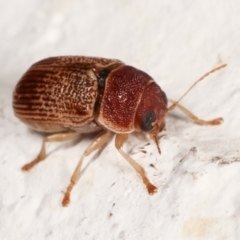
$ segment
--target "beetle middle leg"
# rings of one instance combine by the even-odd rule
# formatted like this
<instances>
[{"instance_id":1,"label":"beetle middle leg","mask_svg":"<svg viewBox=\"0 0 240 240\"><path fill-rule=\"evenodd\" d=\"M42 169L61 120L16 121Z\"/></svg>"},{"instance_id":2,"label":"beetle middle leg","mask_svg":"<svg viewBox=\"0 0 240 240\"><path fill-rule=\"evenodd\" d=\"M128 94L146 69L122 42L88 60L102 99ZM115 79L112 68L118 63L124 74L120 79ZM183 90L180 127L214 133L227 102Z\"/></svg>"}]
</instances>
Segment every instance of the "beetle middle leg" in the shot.
<instances>
[{"instance_id":1,"label":"beetle middle leg","mask_svg":"<svg viewBox=\"0 0 240 240\"><path fill-rule=\"evenodd\" d=\"M80 134L76 132L67 132L65 133L59 133L50 135L44 138L42 144L41 149L38 155L34 160L29 163L24 165L22 168L23 171L27 171L34 167L37 164L41 161L43 161L46 157L46 153L45 146L47 142L60 142L70 140L76 138Z\"/></svg>"},{"instance_id":2,"label":"beetle middle leg","mask_svg":"<svg viewBox=\"0 0 240 240\"><path fill-rule=\"evenodd\" d=\"M126 134L116 134L115 143L115 145L117 149L120 153L130 164L141 176L143 181L147 188L149 194L153 194L157 191L157 187L156 187L152 184L150 182L147 177L145 172L143 168L128 155L124 152L121 148L124 142L128 139L128 135Z\"/></svg>"},{"instance_id":3,"label":"beetle middle leg","mask_svg":"<svg viewBox=\"0 0 240 240\"><path fill-rule=\"evenodd\" d=\"M202 119L200 119L191 112L184 107L178 103L174 101L169 99L170 102L172 103L182 111L190 118L195 122L200 125L218 125L222 123L223 119L224 118L218 118L211 120L207 121Z\"/></svg>"},{"instance_id":4,"label":"beetle middle leg","mask_svg":"<svg viewBox=\"0 0 240 240\"><path fill-rule=\"evenodd\" d=\"M64 207L69 205L70 201L70 194L74 186L78 181L80 177L81 168L84 158L89 155L94 151L102 147L109 139L111 135L111 131L107 131L98 136L88 147L84 152L75 169L72 175L70 180L70 184L68 186L63 199L62 202L62 204Z\"/></svg>"}]
</instances>

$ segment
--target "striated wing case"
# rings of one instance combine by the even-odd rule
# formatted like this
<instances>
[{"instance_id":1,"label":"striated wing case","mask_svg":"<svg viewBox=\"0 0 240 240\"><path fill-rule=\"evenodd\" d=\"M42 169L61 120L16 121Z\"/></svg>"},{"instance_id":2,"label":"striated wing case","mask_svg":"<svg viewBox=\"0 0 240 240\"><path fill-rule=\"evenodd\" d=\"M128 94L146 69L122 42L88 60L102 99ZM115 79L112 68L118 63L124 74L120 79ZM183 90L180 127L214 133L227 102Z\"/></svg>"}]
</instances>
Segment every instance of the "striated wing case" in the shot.
<instances>
[{"instance_id":1,"label":"striated wing case","mask_svg":"<svg viewBox=\"0 0 240 240\"><path fill-rule=\"evenodd\" d=\"M91 123L94 118L94 107L98 92L98 82L92 68L97 64L103 66L107 66L116 63L121 63L119 60L90 57L68 56L63 57L53 57L42 60L32 65L26 73L22 76L15 89L13 96L13 108L16 116L35 130L49 132L56 132L71 129L78 129Z\"/></svg>"}]
</instances>

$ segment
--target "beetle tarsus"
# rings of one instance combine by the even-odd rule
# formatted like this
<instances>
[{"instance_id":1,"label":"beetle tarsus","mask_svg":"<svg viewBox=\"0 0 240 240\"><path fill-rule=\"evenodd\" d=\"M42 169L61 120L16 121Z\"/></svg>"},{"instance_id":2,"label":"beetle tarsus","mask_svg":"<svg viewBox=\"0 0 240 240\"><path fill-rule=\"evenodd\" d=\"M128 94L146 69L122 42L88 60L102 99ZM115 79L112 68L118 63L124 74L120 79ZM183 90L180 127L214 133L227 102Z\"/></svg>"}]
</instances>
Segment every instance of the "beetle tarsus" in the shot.
<instances>
[{"instance_id":1,"label":"beetle tarsus","mask_svg":"<svg viewBox=\"0 0 240 240\"><path fill-rule=\"evenodd\" d=\"M27 164L25 164L22 168L23 171L28 171L41 161L43 161L44 160L46 156L37 155L39 156L31 162Z\"/></svg>"},{"instance_id":2,"label":"beetle tarsus","mask_svg":"<svg viewBox=\"0 0 240 240\"><path fill-rule=\"evenodd\" d=\"M157 187L150 183L147 185L148 194L149 193L151 195L155 194L157 191L158 190Z\"/></svg>"},{"instance_id":3,"label":"beetle tarsus","mask_svg":"<svg viewBox=\"0 0 240 240\"><path fill-rule=\"evenodd\" d=\"M223 118L215 118L217 119L212 119L214 120L209 121L209 125L218 125L222 123L223 122Z\"/></svg>"},{"instance_id":4,"label":"beetle tarsus","mask_svg":"<svg viewBox=\"0 0 240 240\"><path fill-rule=\"evenodd\" d=\"M67 196L66 193L62 201L62 206L64 207L68 207L70 203L70 195L68 194Z\"/></svg>"},{"instance_id":5,"label":"beetle tarsus","mask_svg":"<svg viewBox=\"0 0 240 240\"><path fill-rule=\"evenodd\" d=\"M152 195L158 191L156 190L158 190L156 186L155 186L151 183L149 181L147 177L142 177L143 181L147 188L149 194Z\"/></svg>"},{"instance_id":6,"label":"beetle tarsus","mask_svg":"<svg viewBox=\"0 0 240 240\"><path fill-rule=\"evenodd\" d=\"M71 182L68 187L64 195L64 197L62 201L62 206L67 207L70 203L70 194L72 189L74 185L75 184Z\"/></svg>"}]
</instances>

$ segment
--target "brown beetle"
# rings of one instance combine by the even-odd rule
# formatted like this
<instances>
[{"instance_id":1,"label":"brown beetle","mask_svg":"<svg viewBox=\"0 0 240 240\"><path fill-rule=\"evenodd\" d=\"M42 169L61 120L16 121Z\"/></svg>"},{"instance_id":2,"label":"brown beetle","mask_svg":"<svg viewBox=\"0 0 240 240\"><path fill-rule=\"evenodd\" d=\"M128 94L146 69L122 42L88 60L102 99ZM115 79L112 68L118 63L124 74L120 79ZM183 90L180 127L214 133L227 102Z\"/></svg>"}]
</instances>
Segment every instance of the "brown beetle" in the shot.
<instances>
[{"instance_id":1,"label":"brown beetle","mask_svg":"<svg viewBox=\"0 0 240 240\"><path fill-rule=\"evenodd\" d=\"M189 90L176 102L172 101L173 103L171 107L167 107L167 98L165 94L152 78L146 73L131 66L126 65L122 62L118 60L92 57L64 56L47 58L32 65L26 73L22 76L15 89L13 96L13 107L15 115L23 122L32 128L38 131L51 133L53 134L44 138L41 149L36 159L21 168L25 171L29 170L39 162L46 158L45 147L46 142L63 141L75 138L80 134L94 132L102 132L85 151L82 156L76 167L66 191L62 203L63 206L67 206L70 201L70 194L73 187L79 179L83 159L94 151L101 148L109 139L112 132L116 133L115 146L120 153L132 166L141 176L143 181L147 188L149 195L155 193L157 189L148 179L143 168L137 163L121 149L122 145L128 139L128 134L135 131L148 133L150 137L154 140L160 153L157 134L165 128L165 117L168 112L177 106L198 124L213 125L221 124L222 118L206 121L199 119L178 103L191 89L195 85L209 74L227 65L223 65L214 69L206 74L191 86Z\"/></svg>"}]
</instances>

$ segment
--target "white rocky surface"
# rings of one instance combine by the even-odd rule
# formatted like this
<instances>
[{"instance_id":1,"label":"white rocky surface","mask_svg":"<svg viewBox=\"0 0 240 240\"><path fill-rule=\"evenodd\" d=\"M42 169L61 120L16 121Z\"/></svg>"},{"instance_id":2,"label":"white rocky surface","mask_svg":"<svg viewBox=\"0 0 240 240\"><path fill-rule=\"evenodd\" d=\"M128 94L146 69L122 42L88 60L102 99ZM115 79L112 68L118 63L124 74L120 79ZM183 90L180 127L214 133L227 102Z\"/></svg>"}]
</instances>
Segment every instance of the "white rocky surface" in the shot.
<instances>
[{"instance_id":1,"label":"white rocky surface","mask_svg":"<svg viewBox=\"0 0 240 240\"><path fill-rule=\"evenodd\" d=\"M121 239L152 239L176 240L180 239L215 240L240 240L240 233L240 101L240 4L236 1L214 0L179 1L155 0L150 1L144 0L126 1L68 0L50 1L11 0L0 2L0 128L0 240L31 239L88 239L92 240ZM225 119L222 125L213 127L196 125L178 110L171 112L166 119L167 129L160 141L162 155L158 154L155 144L146 145L150 140L139 134L133 134L123 149L144 167L150 180L158 187L158 191L154 196L149 196L139 176L118 153L112 140L100 154L93 154L85 160L83 176L72 194L72 202L68 208L62 208L61 203L62 197L76 163L87 145L92 141L92 137L64 143L52 143L47 146L48 158L28 173L21 172L21 166L34 158L39 150L43 136L29 129L14 117L11 104L12 92L17 81L32 63L46 57L59 55L81 55L117 58L150 74L164 90L169 98L177 99L196 79L212 68L224 63L228 64L227 68L215 73L202 82L181 102L201 118L210 119L221 116ZM145 154L140 151L142 147L146 150Z\"/></svg>"}]
</instances>

